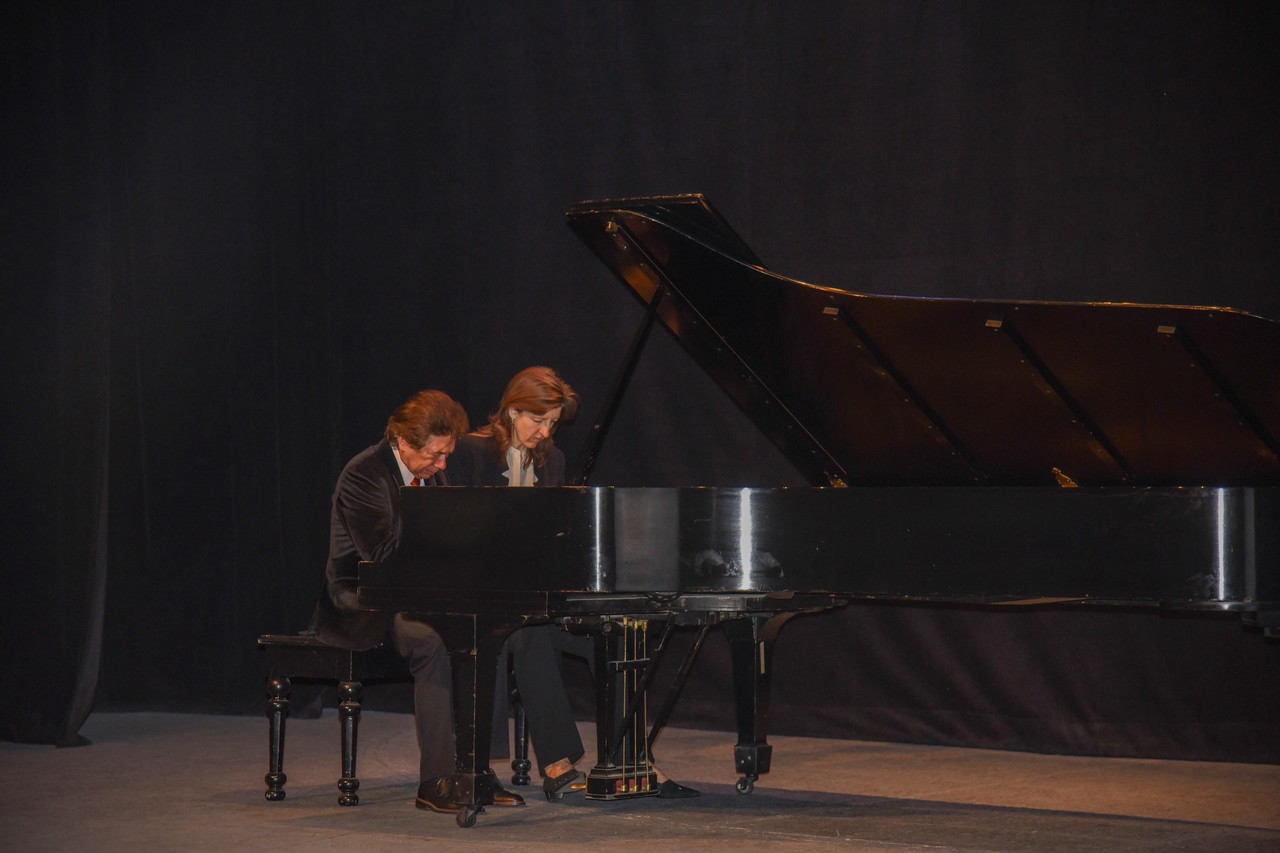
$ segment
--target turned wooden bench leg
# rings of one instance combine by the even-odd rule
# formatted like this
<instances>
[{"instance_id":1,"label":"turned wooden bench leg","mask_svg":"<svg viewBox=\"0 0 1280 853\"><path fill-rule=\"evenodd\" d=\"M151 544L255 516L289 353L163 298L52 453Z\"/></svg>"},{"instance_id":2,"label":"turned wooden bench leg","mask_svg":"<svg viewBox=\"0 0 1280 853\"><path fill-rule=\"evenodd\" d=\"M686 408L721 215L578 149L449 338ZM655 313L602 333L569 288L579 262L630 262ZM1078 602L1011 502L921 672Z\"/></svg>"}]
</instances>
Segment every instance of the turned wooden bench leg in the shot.
<instances>
[{"instance_id":1,"label":"turned wooden bench leg","mask_svg":"<svg viewBox=\"0 0 1280 853\"><path fill-rule=\"evenodd\" d=\"M273 677L268 680L268 700L267 715L269 719L269 771L265 777L266 786L265 797L268 801L283 800L286 795L284 789L287 777L283 770L285 738L285 726L288 714L291 684L287 677Z\"/></svg>"},{"instance_id":2,"label":"turned wooden bench leg","mask_svg":"<svg viewBox=\"0 0 1280 853\"><path fill-rule=\"evenodd\" d=\"M512 784L518 786L526 786L530 784L530 772L532 765L528 757L529 751L529 744L526 712L519 699L518 690L513 688L511 694L515 722L514 731L515 738L514 755L511 765L513 771Z\"/></svg>"},{"instance_id":3,"label":"turned wooden bench leg","mask_svg":"<svg viewBox=\"0 0 1280 853\"><path fill-rule=\"evenodd\" d=\"M358 732L364 679L385 680L406 680L410 677L405 661L390 648L382 646L354 651L326 644L313 634L304 632L296 635L261 634L257 643L266 653L266 663L269 730L269 767L265 779L267 801L277 801L285 799L286 775L283 770L286 726L291 700L291 682L297 680L337 687L339 699L338 714L341 739L341 775L337 783L339 806L354 806L359 803L357 770Z\"/></svg>"},{"instance_id":4,"label":"turned wooden bench leg","mask_svg":"<svg viewBox=\"0 0 1280 853\"><path fill-rule=\"evenodd\" d=\"M337 784L341 793L337 802L342 806L358 806L359 798L357 793L359 782L356 772L358 726L361 708L362 686L360 682L354 681L339 682L338 689L340 703L338 708L341 731L342 759L342 776Z\"/></svg>"}]
</instances>

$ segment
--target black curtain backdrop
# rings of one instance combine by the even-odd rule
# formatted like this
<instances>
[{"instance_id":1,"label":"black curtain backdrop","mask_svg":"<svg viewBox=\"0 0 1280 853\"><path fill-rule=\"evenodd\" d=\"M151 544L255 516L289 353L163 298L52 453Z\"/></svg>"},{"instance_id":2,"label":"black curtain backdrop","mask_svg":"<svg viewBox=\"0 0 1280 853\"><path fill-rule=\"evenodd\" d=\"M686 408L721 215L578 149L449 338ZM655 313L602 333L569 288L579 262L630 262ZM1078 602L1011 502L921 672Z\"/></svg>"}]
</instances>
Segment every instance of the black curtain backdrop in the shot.
<instances>
[{"instance_id":1,"label":"black curtain backdrop","mask_svg":"<svg viewBox=\"0 0 1280 853\"><path fill-rule=\"evenodd\" d=\"M564 207L584 198L699 191L707 194L772 269L794 278L866 292L958 297L1226 304L1278 319L1276 17L1269 3L591 2L395 2L283 0L253 4L48 1L6 4L0 20L4 51L3 371L6 417L3 563L11 599L5 623L3 738L69 744L92 709L260 713L259 633L302 628L321 584L331 486L344 460L377 438L391 408L417 388L442 387L483 422L512 372L536 362L555 366L582 392L586 422L605 393L642 309L563 225ZM1228 618L1161 617L1150 613L861 605L788 625L777 653L776 731L1094 754L1280 762L1280 646ZM594 474L598 485L803 485L802 478L667 336L654 336ZM724 647L711 642L673 722L732 728ZM582 422L560 432L571 456L586 434Z\"/></svg>"}]
</instances>

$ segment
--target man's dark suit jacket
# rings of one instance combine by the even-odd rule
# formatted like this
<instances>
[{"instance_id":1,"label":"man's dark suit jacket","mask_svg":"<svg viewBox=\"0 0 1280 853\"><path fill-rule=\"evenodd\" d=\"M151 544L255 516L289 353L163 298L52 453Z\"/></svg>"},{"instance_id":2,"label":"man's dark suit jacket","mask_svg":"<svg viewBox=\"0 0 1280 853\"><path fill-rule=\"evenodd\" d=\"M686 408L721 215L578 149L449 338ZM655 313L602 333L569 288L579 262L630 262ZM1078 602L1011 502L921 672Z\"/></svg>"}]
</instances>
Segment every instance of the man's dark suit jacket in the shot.
<instances>
[{"instance_id":1,"label":"man's dark suit jacket","mask_svg":"<svg viewBox=\"0 0 1280 853\"><path fill-rule=\"evenodd\" d=\"M313 626L322 641L345 648L356 649L368 648L383 640L391 624L392 614L358 611L356 604L358 565L361 560L382 561L394 551L399 542L400 530L399 490L403 483L397 460L386 438L351 459L339 476L332 500L329 553L324 588L313 617ZM443 476L437 475L428 482L432 485L442 485Z\"/></svg>"},{"instance_id":2,"label":"man's dark suit jacket","mask_svg":"<svg viewBox=\"0 0 1280 853\"><path fill-rule=\"evenodd\" d=\"M507 467L505 455L500 455L492 438L471 434L461 436L448 463L451 482L462 485L491 486L508 486L509 482L505 474ZM534 469L537 487L563 486L565 477L565 456L559 448L552 447L543 465Z\"/></svg>"}]
</instances>

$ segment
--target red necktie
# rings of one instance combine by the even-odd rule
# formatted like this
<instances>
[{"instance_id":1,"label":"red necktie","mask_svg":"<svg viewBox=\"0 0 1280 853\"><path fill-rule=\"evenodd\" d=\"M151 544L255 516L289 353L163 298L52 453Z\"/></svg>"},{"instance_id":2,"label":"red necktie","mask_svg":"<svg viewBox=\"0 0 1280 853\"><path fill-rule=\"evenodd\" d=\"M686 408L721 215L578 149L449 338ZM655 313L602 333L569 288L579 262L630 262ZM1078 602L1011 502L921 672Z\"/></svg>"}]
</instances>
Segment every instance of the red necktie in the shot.
<instances>
[{"instance_id":1,"label":"red necktie","mask_svg":"<svg viewBox=\"0 0 1280 853\"><path fill-rule=\"evenodd\" d=\"M423 479L416 477L414 477L411 482L411 486L419 486L423 485Z\"/></svg>"}]
</instances>

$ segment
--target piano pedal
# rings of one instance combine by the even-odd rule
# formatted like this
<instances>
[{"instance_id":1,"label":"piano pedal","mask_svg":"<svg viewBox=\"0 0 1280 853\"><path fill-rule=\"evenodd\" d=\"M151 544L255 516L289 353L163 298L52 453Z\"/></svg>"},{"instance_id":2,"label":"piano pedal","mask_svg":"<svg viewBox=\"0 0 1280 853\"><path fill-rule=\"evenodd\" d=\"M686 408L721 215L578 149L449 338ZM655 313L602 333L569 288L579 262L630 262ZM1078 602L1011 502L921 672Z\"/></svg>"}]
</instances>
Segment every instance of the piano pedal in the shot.
<instances>
[{"instance_id":1,"label":"piano pedal","mask_svg":"<svg viewBox=\"0 0 1280 853\"><path fill-rule=\"evenodd\" d=\"M615 767L607 768L594 767L588 775L585 798L596 800L617 800L658 795L659 788L655 771L651 768L646 771L638 771L634 768Z\"/></svg>"}]
</instances>

